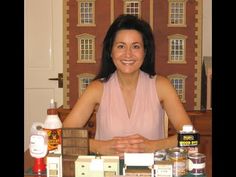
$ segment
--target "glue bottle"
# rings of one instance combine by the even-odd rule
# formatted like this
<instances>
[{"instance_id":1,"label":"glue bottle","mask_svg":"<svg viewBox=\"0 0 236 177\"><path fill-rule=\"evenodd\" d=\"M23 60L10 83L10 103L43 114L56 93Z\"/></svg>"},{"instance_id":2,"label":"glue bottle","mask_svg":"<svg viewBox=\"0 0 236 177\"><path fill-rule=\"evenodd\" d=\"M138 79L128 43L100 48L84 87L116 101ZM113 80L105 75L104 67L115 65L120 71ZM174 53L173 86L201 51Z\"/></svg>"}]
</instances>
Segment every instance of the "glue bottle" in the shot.
<instances>
[{"instance_id":1,"label":"glue bottle","mask_svg":"<svg viewBox=\"0 0 236 177\"><path fill-rule=\"evenodd\" d=\"M45 171L46 171L46 165L44 162L44 158L46 155L48 151L47 147L48 140L46 131L43 130L43 123L39 122L34 122L31 128L30 144L29 146L30 154L33 158L34 156L34 164L32 169L34 173L41 174Z\"/></svg>"},{"instance_id":2,"label":"glue bottle","mask_svg":"<svg viewBox=\"0 0 236 177\"><path fill-rule=\"evenodd\" d=\"M48 152L51 153L61 153L61 139L62 127L62 123L58 115L56 104L52 98L50 101L50 105L48 109L47 110L47 115L46 119L44 123L44 128L47 132L48 138Z\"/></svg>"}]
</instances>

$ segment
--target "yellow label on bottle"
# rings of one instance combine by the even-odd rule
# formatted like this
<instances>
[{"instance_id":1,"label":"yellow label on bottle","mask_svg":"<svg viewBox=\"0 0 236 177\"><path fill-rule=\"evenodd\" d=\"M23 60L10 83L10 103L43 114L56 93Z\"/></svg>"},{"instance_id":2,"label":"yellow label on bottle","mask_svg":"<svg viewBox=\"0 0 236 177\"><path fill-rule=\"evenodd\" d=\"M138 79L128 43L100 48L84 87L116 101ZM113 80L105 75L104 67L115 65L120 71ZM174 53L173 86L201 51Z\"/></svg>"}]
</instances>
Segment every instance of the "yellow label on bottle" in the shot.
<instances>
[{"instance_id":1,"label":"yellow label on bottle","mask_svg":"<svg viewBox=\"0 0 236 177\"><path fill-rule=\"evenodd\" d=\"M57 149L58 145L61 144L61 129L45 129L47 133L48 137L48 151L54 150Z\"/></svg>"}]
</instances>

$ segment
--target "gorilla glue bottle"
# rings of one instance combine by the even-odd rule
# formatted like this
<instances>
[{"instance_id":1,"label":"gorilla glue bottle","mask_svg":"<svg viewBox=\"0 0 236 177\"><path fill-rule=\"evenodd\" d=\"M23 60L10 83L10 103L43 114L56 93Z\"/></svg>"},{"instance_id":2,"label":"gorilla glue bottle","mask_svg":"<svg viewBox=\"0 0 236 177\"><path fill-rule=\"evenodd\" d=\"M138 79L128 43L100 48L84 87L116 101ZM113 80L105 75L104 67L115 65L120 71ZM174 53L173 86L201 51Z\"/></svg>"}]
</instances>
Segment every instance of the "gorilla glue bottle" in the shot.
<instances>
[{"instance_id":1,"label":"gorilla glue bottle","mask_svg":"<svg viewBox=\"0 0 236 177\"><path fill-rule=\"evenodd\" d=\"M48 152L51 153L57 153L61 154L61 143L62 123L58 115L57 108L56 104L52 98L50 101L50 105L48 109L47 110L47 116L44 123L44 130L46 130L48 137Z\"/></svg>"}]
</instances>

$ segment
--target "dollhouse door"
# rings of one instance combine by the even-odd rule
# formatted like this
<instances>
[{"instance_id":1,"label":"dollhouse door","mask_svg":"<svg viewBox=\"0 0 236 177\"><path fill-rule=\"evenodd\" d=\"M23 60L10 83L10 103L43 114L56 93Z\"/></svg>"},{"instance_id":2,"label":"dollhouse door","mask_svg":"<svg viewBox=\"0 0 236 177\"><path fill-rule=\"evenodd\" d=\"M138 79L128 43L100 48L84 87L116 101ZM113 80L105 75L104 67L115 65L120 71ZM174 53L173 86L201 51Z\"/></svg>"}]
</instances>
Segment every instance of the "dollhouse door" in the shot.
<instances>
[{"instance_id":1,"label":"dollhouse door","mask_svg":"<svg viewBox=\"0 0 236 177\"><path fill-rule=\"evenodd\" d=\"M59 88L57 79L63 72L63 4L63 0L24 0L24 71L24 151L29 147L30 129L33 122L44 122L46 116L46 112L50 102L50 99L53 98L57 102L57 106L61 106L63 103L63 88Z\"/></svg>"}]
</instances>

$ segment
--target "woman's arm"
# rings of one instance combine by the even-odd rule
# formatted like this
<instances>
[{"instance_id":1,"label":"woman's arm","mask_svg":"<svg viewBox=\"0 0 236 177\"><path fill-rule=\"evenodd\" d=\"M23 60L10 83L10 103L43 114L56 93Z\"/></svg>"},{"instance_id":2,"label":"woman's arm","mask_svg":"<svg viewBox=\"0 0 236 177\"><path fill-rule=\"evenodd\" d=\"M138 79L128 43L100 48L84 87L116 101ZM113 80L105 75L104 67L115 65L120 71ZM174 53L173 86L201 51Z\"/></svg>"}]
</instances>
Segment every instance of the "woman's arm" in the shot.
<instances>
[{"instance_id":1,"label":"woman's arm","mask_svg":"<svg viewBox=\"0 0 236 177\"><path fill-rule=\"evenodd\" d=\"M157 76L157 93L160 100L165 111L166 111L168 118L176 130L177 131L181 130L183 126L184 125L191 124L192 126L192 123L179 98L177 94L175 89L167 78L161 76Z\"/></svg>"},{"instance_id":2,"label":"woman's arm","mask_svg":"<svg viewBox=\"0 0 236 177\"><path fill-rule=\"evenodd\" d=\"M157 76L156 81L157 94L162 105L164 110L165 110L169 120L174 127L176 131L176 134L172 136L159 140L148 140L144 138L145 139L144 144L146 144L146 147L149 147L149 149L145 148L145 151L150 152L168 148L175 147L177 146L177 132L181 130L182 130L183 125L192 125L192 123L179 98L174 87L172 85L170 81L166 78L162 76Z\"/></svg>"},{"instance_id":3,"label":"woman's arm","mask_svg":"<svg viewBox=\"0 0 236 177\"><path fill-rule=\"evenodd\" d=\"M103 87L102 83L99 81L92 81L87 88L80 98L79 98L71 111L66 118L63 123L63 127L77 127L82 128L86 123L90 117L94 110L96 105L100 103L101 95L102 95Z\"/></svg>"}]
</instances>

